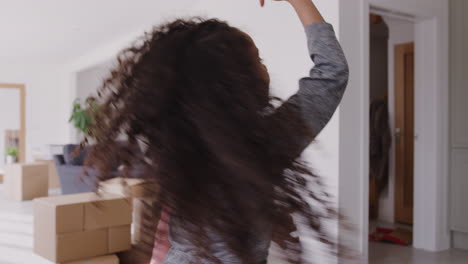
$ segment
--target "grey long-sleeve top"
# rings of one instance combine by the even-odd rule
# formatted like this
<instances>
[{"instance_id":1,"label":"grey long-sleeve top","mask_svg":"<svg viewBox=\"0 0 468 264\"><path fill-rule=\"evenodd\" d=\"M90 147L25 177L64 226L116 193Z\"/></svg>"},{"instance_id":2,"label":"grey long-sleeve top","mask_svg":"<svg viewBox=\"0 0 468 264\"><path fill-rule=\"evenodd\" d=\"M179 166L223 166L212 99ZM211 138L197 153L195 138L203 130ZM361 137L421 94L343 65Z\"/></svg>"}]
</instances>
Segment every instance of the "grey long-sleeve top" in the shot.
<instances>
[{"instance_id":1,"label":"grey long-sleeve top","mask_svg":"<svg viewBox=\"0 0 468 264\"><path fill-rule=\"evenodd\" d=\"M298 156L311 142L325 126L331 118L339 104L344 93L347 84L349 71L344 54L331 25L324 22L311 24L305 28L310 55L315 65L310 71L309 77L302 78L299 82L299 91L278 108L272 115L280 120L282 115L295 122L301 127L305 128L304 133L292 132L287 135L292 139L292 156ZM183 264L200 263L194 259L196 248L185 241L177 238L183 237L176 235L183 233L183 228L176 219L171 219L169 236L172 246L167 255L164 264ZM265 224L265 230L259 230L256 247L259 263L266 263L271 236L271 229ZM212 246L214 255L227 264L240 264L241 262L227 250L221 239L212 233L212 238L215 242Z\"/></svg>"}]
</instances>

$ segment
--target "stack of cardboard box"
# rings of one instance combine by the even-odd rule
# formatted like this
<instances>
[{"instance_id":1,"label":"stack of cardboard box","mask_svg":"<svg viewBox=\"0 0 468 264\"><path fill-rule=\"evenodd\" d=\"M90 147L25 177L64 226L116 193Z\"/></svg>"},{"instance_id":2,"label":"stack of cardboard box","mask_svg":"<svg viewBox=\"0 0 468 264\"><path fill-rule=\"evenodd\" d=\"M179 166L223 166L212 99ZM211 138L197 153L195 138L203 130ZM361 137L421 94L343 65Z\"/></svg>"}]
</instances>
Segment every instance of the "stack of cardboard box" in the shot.
<instances>
[{"instance_id":1,"label":"stack of cardboard box","mask_svg":"<svg viewBox=\"0 0 468 264\"><path fill-rule=\"evenodd\" d=\"M131 245L132 204L130 199L117 195L106 193L99 194L91 193L78 194L34 199L34 252L47 259L57 263L71 263L75 264L88 263L111 264L118 263L117 256L106 256L119 252L129 250Z\"/></svg>"},{"instance_id":2,"label":"stack of cardboard box","mask_svg":"<svg viewBox=\"0 0 468 264\"><path fill-rule=\"evenodd\" d=\"M159 220L159 214L153 211L152 204L155 201L150 196L156 197L156 193L148 193L147 182L142 179L135 179L119 177L100 183L99 191L103 193L108 193L118 195L122 197L127 197L133 200L133 207L132 242L137 245L139 242L146 239L142 236L150 234L143 234L143 211L146 210L154 214L154 224Z\"/></svg>"},{"instance_id":3,"label":"stack of cardboard box","mask_svg":"<svg viewBox=\"0 0 468 264\"><path fill-rule=\"evenodd\" d=\"M115 255L107 255L109 256L104 256L92 258L84 260L69 262L66 264L119 264L119 258Z\"/></svg>"},{"instance_id":4,"label":"stack of cardboard box","mask_svg":"<svg viewBox=\"0 0 468 264\"><path fill-rule=\"evenodd\" d=\"M9 164L5 166L4 171L5 198L17 201L31 200L35 198L44 197L48 197L48 179L49 169L47 165L38 163L31 163L25 164L17 163L15 164Z\"/></svg>"},{"instance_id":5,"label":"stack of cardboard box","mask_svg":"<svg viewBox=\"0 0 468 264\"><path fill-rule=\"evenodd\" d=\"M123 197L140 198L145 197L145 181L142 179L137 179L117 177L112 179L102 182L100 184L99 192L115 194Z\"/></svg>"}]
</instances>

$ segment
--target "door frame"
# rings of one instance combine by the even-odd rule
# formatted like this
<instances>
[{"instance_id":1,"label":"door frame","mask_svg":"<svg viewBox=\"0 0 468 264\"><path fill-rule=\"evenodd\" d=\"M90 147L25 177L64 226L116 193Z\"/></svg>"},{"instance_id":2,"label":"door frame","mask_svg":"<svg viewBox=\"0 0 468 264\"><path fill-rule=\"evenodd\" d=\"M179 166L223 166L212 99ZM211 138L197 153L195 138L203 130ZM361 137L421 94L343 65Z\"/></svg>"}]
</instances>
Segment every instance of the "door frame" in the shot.
<instances>
[{"instance_id":1,"label":"door frame","mask_svg":"<svg viewBox=\"0 0 468 264\"><path fill-rule=\"evenodd\" d=\"M440 6L434 14L423 8L410 8L401 1L369 0L340 0L340 24L339 37L347 56L351 74L347 91L340 108L339 141L339 207L341 211L354 226L354 231L339 229L339 241L362 253L366 259L368 252L368 206L369 184L368 180L369 162L369 62L369 27L368 18L371 6L410 15L415 18L415 66L415 129L416 139L415 143L414 204L414 247L431 251L444 250L450 248L450 236L448 216L448 154L449 143L448 64L449 53L448 36L448 1L440 1ZM417 0L405 1L414 4Z\"/></svg>"},{"instance_id":2,"label":"door frame","mask_svg":"<svg viewBox=\"0 0 468 264\"><path fill-rule=\"evenodd\" d=\"M0 89L5 89L3 88L12 89L18 89L20 93L20 133L19 158L19 162L24 163L26 160L26 105L26 96L25 85L23 84L1 83L0 84Z\"/></svg>"}]
</instances>

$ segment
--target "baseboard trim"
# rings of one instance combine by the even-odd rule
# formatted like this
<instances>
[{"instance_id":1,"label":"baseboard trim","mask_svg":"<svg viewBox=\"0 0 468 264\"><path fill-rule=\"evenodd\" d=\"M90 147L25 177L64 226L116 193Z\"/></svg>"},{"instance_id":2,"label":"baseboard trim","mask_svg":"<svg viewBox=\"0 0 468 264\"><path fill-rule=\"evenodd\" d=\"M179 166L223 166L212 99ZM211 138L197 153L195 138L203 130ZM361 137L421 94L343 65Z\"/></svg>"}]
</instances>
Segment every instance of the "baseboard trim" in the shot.
<instances>
[{"instance_id":1,"label":"baseboard trim","mask_svg":"<svg viewBox=\"0 0 468 264\"><path fill-rule=\"evenodd\" d=\"M452 234L452 244L453 248L459 249L468 250L468 233L464 233L456 231L453 231Z\"/></svg>"}]
</instances>

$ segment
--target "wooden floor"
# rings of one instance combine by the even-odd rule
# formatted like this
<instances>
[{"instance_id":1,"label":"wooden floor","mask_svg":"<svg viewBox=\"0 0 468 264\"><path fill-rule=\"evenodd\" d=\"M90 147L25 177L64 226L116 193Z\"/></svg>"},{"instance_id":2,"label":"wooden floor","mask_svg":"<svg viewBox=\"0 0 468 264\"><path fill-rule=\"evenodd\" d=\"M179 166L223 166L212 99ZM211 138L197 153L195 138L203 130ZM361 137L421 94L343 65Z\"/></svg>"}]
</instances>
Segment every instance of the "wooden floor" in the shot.
<instances>
[{"instance_id":1,"label":"wooden floor","mask_svg":"<svg viewBox=\"0 0 468 264\"><path fill-rule=\"evenodd\" d=\"M0 264L51 264L51 262L38 256L33 253L33 223L32 202L16 202L5 200L3 196L2 184L0 184L0 260Z\"/></svg>"}]
</instances>

